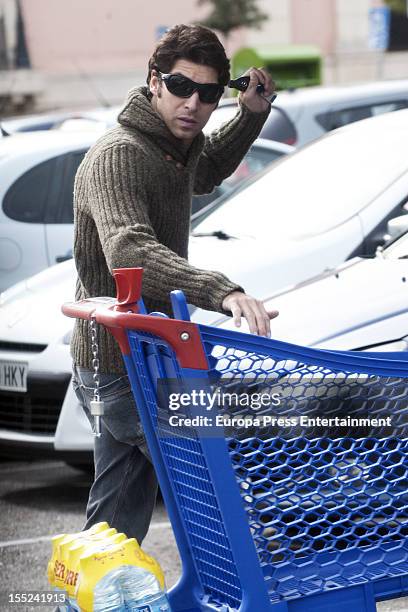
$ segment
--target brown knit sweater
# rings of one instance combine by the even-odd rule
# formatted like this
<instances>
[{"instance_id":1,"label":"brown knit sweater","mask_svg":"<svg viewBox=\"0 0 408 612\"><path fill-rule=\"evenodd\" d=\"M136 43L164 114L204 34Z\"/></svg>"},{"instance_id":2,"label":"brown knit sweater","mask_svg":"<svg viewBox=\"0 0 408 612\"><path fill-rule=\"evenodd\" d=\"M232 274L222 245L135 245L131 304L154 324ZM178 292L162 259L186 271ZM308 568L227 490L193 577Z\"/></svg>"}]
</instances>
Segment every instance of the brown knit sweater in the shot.
<instances>
[{"instance_id":1,"label":"brown knit sweater","mask_svg":"<svg viewBox=\"0 0 408 612\"><path fill-rule=\"evenodd\" d=\"M127 102L118 119L120 125L103 135L86 155L77 173L74 194L75 231L74 254L78 276L76 290L76 300L98 296L115 296L115 289L111 269L123 267L144 267L142 294L148 311L160 311L170 314L169 292L175 289L183 289L188 302L205 309L221 311L223 300L228 293L241 288L219 272L202 270L189 265L187 257L192 194L208 193L235 169L263 126L268 113L253 113L243 106L230 122L206 138L200 132L186 152L184 143L173 136L151 104L145 86L129 91ZM100 372L123 373L124 365L116 342L105 329L99 328ZM71 344L71 352L76 365L91 368L92 359L89 327L86 321L77 319Z\"/></svg>"}]
</instances>

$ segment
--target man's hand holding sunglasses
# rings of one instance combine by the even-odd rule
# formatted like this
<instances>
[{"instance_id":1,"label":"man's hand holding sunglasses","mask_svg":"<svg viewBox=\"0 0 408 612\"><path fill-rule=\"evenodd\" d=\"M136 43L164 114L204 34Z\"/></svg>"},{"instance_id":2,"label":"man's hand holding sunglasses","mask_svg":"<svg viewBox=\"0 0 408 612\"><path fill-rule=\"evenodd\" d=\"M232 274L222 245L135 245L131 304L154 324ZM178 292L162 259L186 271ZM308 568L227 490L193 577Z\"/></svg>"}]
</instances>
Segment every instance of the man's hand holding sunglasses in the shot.
<instances>
[{"instance_id":1,"label":"man's hand holding sunglasses","mask_svg":"<svg viewBox=\"0 0 408 612\"><path fill-rule=\"evenodd\" d=\"M275 84L271 76L266 69L251 67L242 76L248 75L250 79L249 85L245 91L241 91L239 95L239 99L247 108L253 112L265 112L270 106L270 102L267 100L275 93ZM260 95L256 90L256 88L259 83L264 86L264 92Z\"/></svg>"}]
</instances>

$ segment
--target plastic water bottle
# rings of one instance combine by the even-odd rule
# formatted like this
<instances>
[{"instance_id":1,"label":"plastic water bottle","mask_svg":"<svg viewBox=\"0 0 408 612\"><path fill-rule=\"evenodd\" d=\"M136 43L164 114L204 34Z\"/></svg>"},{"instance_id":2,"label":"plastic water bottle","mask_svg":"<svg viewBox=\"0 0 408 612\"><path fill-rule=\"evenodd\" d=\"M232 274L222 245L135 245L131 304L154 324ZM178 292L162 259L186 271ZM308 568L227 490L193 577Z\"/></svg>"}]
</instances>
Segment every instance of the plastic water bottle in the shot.
<instances>
[{"instance_id":1,"label":"plastic water bottle","mask_svg":"<svg viewBox=\"0 0 408 612\"><path fill-rule=\"evenodd\" d=\"M126 608L123 601L123 597L119 580L122 569L121 566L105 575L97 584L94 591L94 599L93 608L94 612L125 612Z\"/></svg>"},{"instance_id":2,"label":"plastic water bottle","mask_svg":"<svg viewBox=\"0 0 408 612\"><path fill-rule=\"evenodd\" d=\"M123 566L122 571L118 577L122 590L126 611L131 612L171 612L170 606L166 595L162 590L156 577L150 572L143 568L135 566Z\"/></svg>"},{"instance_id":3,"label":"plastic water bottle","mask_svg":"<svg viewBox=\"0 0 408 612\"><path fill-rule=\"evenodd\" d=\"M156 577L150 572L140 567L128 565L118 567L107 574L98 582L94 590L93 601L93 612L171 612L167 596L162 590ZM80 609L75 599L70 598L71 611L80 612Z\"/></svg>"},{"instance_id":4,"label":"plastic water bottle","mask_svg":"<svg viewBox=\"0 0 408 612\"><path fill-rule=\"evenodd\" d=\"M64 593L66 597L65 603L60 603L57 607L58 611L61 612L70 612L74 611L70 604L68 596L66 595L66 591L55 586L52 590L57 593L60 594Z\"/></svg>"},{"instance_id":5,"label":"plastic water bottle","mask_svg":"<svg viewBox=\"0 0 408 612\"><path fill-rule=\"evenodd\" d=\"M94 612L126 612L126 608L123 601L123 597L120 583L118 580L118 574L120 574L122 568L120 567L108 573L98 582L94 592L93 609ZM81 609L74 598L70 598L70 609L74 612L81 612Z\"/></svg>"},{"instance_id":6,"label":"plastic water bottle","mask_svg":"<svg viewBox=\"0 0 408 612\"><path fill-rule=\"evenodd\" d=\"M68 602L67 612L81 612L80 608L77 603L75 598L71 597L69 597ZM60 608L60 610L64 610L62 609Z\"/></svg>"}]
</instances>

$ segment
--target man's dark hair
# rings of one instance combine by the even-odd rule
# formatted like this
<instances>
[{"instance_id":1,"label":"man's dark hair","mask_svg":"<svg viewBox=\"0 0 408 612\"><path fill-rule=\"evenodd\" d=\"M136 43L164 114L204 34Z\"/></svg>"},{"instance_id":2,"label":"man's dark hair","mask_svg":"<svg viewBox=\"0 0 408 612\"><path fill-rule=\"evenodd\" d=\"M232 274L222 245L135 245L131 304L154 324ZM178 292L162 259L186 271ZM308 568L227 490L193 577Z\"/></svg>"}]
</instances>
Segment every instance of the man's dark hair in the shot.
<instances>
[{"instance_id":1,"label":"man's dark hair","mask_svg":"<svg viewBox=\"0 0 408 612\"><path fill-rule=\"evenodd\" d=\"M157 44L148 64L148 70L147 83L149 86L152 70L158 70L163 73L169 73L177 60L182 59L188 60L195 63L212 67L218 72L218 84L226 86L230 78L230 63L227 57L223 46L216 35L208 28L198 25L187 25L181 24L173 27L167 31Z\"/></svg>"}]
</instances>

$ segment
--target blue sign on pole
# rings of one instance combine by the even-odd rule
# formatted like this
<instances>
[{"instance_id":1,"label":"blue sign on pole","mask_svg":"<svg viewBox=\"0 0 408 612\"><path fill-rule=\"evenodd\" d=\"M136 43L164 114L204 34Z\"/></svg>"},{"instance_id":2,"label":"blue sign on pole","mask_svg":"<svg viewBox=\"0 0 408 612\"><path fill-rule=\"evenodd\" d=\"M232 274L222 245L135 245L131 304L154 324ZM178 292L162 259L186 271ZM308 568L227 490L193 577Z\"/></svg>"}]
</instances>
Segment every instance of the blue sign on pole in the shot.
<instances>
[{"instance_id":1,"label":"blue sign on pole","mask_svg":"<svg viewBox=\"0 0 408 612\"><path fill-rule=\"evenodd\" d=\"M377 8L371 8L369 12L369 46L371 49L382 50L387 50L389 43L390 31L391 11L389 7L379 7Z\"/></svg>"},{"instance_id":2,"label":"blue sign on pole","mask_svg":"<svg viewBox=\"0 0 408 612\"><path fill-rule=\"evenodd\" d=\"M156 27L156 33L155 31L156 36L156 40L158 40L168 31L169 27L167 26L160 25Z\"/></svg>"}]
</instances>

